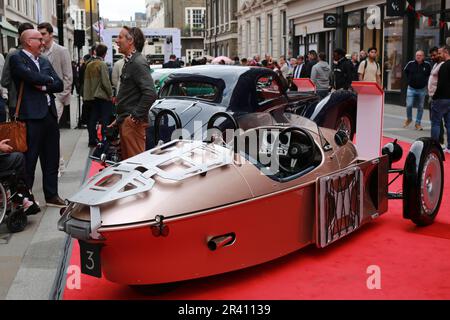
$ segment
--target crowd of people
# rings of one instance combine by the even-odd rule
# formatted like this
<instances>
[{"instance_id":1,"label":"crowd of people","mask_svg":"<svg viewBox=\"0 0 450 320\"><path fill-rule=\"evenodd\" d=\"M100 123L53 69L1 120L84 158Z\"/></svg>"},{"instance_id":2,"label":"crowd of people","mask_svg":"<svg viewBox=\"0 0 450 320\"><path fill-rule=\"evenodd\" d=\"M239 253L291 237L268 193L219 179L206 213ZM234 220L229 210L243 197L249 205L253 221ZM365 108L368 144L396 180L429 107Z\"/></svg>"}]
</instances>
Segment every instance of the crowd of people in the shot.
<instances>
[{"instance_id":1,"label":"crowd of people","mask_svg":"<svg viewBox=\"0 0 450 320\"><path fill-rule=\"evenodd\" d=\"M35 214L41 210L32 193L37 162L40 158L43 177L43 189L47 206L64 207L65 203L60 197L58 191L58 174L64 161L60 156L60 135L58 123L65 107L69 106L71 95L75 88L83 98L83 112L89 134L89 147L96 147L98 143L97 125L101 124L103 137L108 128L116 128L120 133L121 156L124 160L145 151L149 109L157 98L148 62L142 54L145 38L140 28L123 27L116 41L120 52L124 57L112 67L104 61L108 48L103 44L96 45L82 61L82 65L72 62L67 49L54 42L52 24L43 22L35 30L33 25L26 23L19 25L20 45L9 53L4 60L0 59L2 93L0 97L1 111L9 109L11 118L19 102L20 107L19 120L26 123L28 150L23 154L13 152L7 140L0 138L0 170L16 170L21 181L20 200L28 214ZM325 53L312 50L306 55L288 59L282 55L277 61L267 54L263 59L257 55L251 58L220 60L218 64L229 64L270 68L279 74L292 91L298 90L293 79L308 78L315 84L318 96L324 98L333 90L351 90L352 81L363 81L381 84L381 69L377 59L378 50L374 48L349 55L342 49L334 49L331 66ZM405 66L404 71L408 83L407 100L407 118L404 124L405 129L411 124L413 105L418 109L415 125L416 130L423 130L421 123L426 95L430 96L432 126L431 137L443 144L443 118L447 129L447 143L450 143L450 47L444 46L430 50L432 62L426 61L424 51L417 51L415 59ZM184 66L173 54L163 68L178 68ZM208 58L193 59L192 65L212 63ZM5 121L6 111L0 117ZM446 149L449 153L450 145Z\"/></svg>"}]
</instances>

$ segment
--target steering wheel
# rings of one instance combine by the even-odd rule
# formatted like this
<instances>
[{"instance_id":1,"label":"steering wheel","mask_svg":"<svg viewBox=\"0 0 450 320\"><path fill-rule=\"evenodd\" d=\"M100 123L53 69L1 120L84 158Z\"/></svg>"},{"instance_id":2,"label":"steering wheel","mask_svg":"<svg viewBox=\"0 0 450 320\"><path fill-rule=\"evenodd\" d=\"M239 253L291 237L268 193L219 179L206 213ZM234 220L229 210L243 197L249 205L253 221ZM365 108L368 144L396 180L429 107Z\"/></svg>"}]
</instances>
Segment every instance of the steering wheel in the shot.
<instances>
[{"instance_id":1,"label":"steering wheel","mask_svg":"<svg viewBox=\"0 0 450 320\"><path fill-rule=\"evenodd\" d=\"M212 139L212 133L209 131L214 128L219 130L221 129L215 126L214 126L217 120L221 118L224 118L229 121L232 125L232 129L235 131L239 129L239 126L236 120L231 114L224 112L218 112L212 116L208 122L207 127L208 130L207 135L207 141L211 141Z\"/></svg>"},{"instance_id":2,"label":"steering wheel","mask_svg":"<svg viewBox=\"0 0 450 320\"><path fill-rule=\"evenodd\" d=\"M298 173L312 163L314 159L316 151L316 145L314 139L308 131L299 127L292 127L282 130L274 142L271 157L274 162L285 172L292 174ZM282 152L278 149L281 148ZM289 132L290 134L290 140L289 137Z\"/></svg>"},{"instance_id":3,"label":"steering wheel","mask_svg":"<svg viewBox=\"0 0 450 320\"><path fill-rule=\"evenodd\" d=\"M154 131L155 146L157 146L159 142L160 134L160 123L163 117L166 116L170 116L174 119L175 123L175 130L183 128L182 127L182 125L181 120L177 113L169 109L163 109L156 115L155 120L155 133Z\"/></svg>"}]
</instances>

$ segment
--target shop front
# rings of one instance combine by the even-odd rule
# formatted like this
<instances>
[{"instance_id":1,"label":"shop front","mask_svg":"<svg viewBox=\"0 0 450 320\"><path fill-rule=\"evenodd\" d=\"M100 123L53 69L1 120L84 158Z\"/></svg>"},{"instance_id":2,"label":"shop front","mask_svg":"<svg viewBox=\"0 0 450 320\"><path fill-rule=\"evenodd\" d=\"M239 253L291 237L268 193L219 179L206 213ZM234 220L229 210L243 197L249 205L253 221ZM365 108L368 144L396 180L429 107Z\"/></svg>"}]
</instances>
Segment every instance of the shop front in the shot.
<instances>
[{"instance_id":1,"label":"shop front","mask_svg":"<svg viewBox=\"0 0 450 320\"><path fill-rule=\"evenodd\" d=\"M294 14L289 16L292 36L290 40L293 55L305 55L309 50L324 51L330 58L333 50L339 47L343 48L350 54L373 47L378 49L378 62L382 69L383 81L383 86L386 93L386 102L404 105L406 98L406 82L404 78L403 69L407 62L414 59L416 50L423 50L428 57L429 51L432 47L446 44L450 45L450 0L407 0L404 15L391 17L386 14L386 1L363 0L354 2L348 5L337 7L330 0L327 5L315 9L311 15L310 4L303 1L298 1L288 11ZM335 29L324 29L322 18L325 13L338 13L339 26Z\"/></svg>"}]
</instances>

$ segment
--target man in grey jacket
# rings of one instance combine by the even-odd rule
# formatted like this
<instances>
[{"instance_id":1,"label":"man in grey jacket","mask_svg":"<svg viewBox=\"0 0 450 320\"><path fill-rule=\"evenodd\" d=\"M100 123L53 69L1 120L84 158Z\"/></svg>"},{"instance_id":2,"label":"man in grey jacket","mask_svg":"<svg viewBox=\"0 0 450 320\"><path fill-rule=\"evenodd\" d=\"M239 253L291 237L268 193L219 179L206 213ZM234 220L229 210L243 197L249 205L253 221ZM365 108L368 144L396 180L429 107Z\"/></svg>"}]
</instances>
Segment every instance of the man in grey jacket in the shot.
<instances>
[{"instance_id":1,"label":"man in grey jacket","mask_svg":"<svg viewBox=\"0 0 450 320\"><path fill-rule=\"evenodd\" d=\"M58 114L58 123L60 120L65 106L69 106L71 98L71 91L73 79L72 69L70 55L68 49L54 42L53 37L53 28L51 24L47 22L43 22L38 25L38 30L43 37L44 43L44 50L43 54L48 58L54 69L64 84L64 91L60 93L56 94L56 99L55 101Z\"/></svg>"},{"instance_id":2,"label":"man in grey jacket","mask_svg":"<svg viewBox=\"0 0 450 320\"><path fill-rule=\"evenodd\" d=\"M318 62L312 68L311 75L311 79L316 86L317 93L322 99L326 97L329 93L330 83L330 77L331 69L329 65L326 61L326 57L325 53L321 52L318 56Z\"/></svg>"},{"instance_id":3,"label":"man in grey jacket","mask_svg":"<svg viewBox=\"0 0 450 320\"><path fill-rule=\"evenodd\" d=\"M116 41L120 53L124 54L125 58L125 63L122 71L120 88L117 97L117 119L111 126L118 125L120 130L121 150L123 160L127 159L145 151L146 129L148 126L148 113L151 106L157 98L153 80L150 73L150 68L146 59L141 53L145 42L145 38L141 30L135 27L131 28L126 26L122 29Z\"/></svg>"}]
</instances>

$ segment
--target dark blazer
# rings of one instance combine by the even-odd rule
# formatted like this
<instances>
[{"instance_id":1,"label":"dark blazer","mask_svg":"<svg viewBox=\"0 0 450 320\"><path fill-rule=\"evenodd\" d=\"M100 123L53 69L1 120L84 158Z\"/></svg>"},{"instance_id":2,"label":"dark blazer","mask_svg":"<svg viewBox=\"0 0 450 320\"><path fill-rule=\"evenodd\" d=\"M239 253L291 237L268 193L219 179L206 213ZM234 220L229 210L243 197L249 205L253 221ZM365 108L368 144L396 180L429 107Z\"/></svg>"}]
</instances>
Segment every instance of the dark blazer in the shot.
<instances>
[{"instance_id":1,"label":"dark blazer","mask_svg":"<svg viewBox=\"0 0 450 320\"><path fill-rule=\"evenodd\" d=\"M11 74L16 86L18 93L22 80L24 83L24 87L21 106L20 107L19 120L44 119L49 111L57 118L56 108L54 103L55 97L53 93L63 92L64 87L63 83L47 59L43 57L39 58L40 71L32 60L21 50L16 54L12 55L10 59ZM46 86L46 91L39 90L34 86ZM49 94L51 101L51 105L49 106L46 94Z\"/></svg>"},{"instance_id":2,"label":"dark blazer","mask_svg":"<svg viewBox=\"0 0 450 320\"><path fill-rule=\"evenodd\" d=\"M171 61L173 60L169 61L163 64L163 68L181 68L181 65L179 61Z\"/></svg>"},{"instance_id":3,"label":"dark blazer","mask_svg":"<svg viewBox=\"0 0 450 320\"><path fill-rule=\"evenodd\" d=\"M294 68L293 75L294 79L296 74L297 74L298 68L302 67L301 71L300 72L300 78L307 78L307 69L306 64L303 63L302 65L298 65Z\"/></svg>"}]
</instances>

